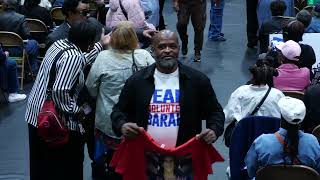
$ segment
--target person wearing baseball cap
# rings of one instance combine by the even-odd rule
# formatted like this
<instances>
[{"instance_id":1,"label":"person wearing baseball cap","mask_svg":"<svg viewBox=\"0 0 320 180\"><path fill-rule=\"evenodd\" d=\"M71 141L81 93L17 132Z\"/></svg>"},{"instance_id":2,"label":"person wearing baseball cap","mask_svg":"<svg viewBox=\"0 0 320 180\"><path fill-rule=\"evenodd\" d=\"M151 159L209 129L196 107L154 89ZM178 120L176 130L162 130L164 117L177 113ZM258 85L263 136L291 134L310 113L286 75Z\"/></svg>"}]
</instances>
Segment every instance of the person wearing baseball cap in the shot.
<instances>
[{"instance_id":1,"label":"person wearing baseball cap","mask_svg":"<svg viewBox=\"0 0 320 180\"><path fill-rule=\"evenodd\" d=\"M278 68L278 76L273 78L274 83L274 87L282 91L299 91L303 92L310 84L310 70L307 68L299 68L298 66L299 58L301 54L301 49L299 44L294 41L290 40L289 40L284 43L279 44L275 47L279 50L278 57L279 61L282 63Z\"/></svg>"},{"instance_id":2,"label":"person wearing baseball cap","mask_svg":"<svg viewBox=\"0 0 320 180\"><path fill-rule=\"evenodd\" d=\"M307 33L320 33L320 4L316 4L313 9L313 16L311 22L311 23L306 30Z\"/></svg>"},{"instance_id":3,"label":"person wearing baseball cap","mask_svg":"<svg viewBox=\"0 0 320 180\"><path fill-rule=\"evenodd\" d=\"M303 165L308 166L314 169L318 172L320 172L320 146L316 137L311 134L305 133L299 129L302 122L306 114L306 107L302 101L291 97L285 96L279 100L278 104L281 114L280 129L276 133L270 134L263 134L256 139L251 146L246 156L245 161L249 177L254 178L258 169L270 165L282 164L291 165Z\"/></svg>"}]
</instances>

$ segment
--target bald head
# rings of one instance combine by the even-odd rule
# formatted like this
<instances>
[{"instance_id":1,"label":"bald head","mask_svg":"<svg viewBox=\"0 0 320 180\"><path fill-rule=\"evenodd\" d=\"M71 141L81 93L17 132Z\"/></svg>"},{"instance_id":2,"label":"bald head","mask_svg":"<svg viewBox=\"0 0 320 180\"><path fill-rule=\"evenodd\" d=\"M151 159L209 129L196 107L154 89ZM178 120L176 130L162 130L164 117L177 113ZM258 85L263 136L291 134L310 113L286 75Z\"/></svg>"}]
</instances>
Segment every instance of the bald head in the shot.
<instances>
[{"instance_id":1,"label":"bald head","mask_svg":"<svg viewBox=\"0 0 320 180\"><path fill-rule=\"evenodd\" d=\"M164 73L170 73L174 72L177 68L178 64L179 49L180 49L178 38L175 32L173 32L169 30L163 30L154 35L152 46L154 50L154 56L156 60L157 69L161 72Z\"/></svg>"},{"instance_id":2,"label":"bald head","mask_svg":"<svg viewBox=\"0 0 320 180\"><path fill-rule=\"evenodd\" d=\"M163 30L159 32L154 35L152 40L152 44L155 45L161 41L163 39L174 39L178 45L179 43L178 37L176 33L170 30Z\"/></svg>"}]
</instances>

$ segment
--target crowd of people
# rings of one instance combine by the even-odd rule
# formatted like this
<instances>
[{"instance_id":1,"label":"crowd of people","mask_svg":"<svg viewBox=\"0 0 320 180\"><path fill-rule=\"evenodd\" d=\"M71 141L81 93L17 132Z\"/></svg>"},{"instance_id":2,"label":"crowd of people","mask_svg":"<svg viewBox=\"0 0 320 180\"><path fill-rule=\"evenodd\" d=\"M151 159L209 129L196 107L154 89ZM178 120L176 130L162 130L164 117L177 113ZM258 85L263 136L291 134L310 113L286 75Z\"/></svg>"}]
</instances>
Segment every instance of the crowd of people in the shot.
<instances>
[{"instance_id":1,"label":"crowd of people","mask_svg":"<svg viewBox=\"0 0 320 180\"><path fill-rule=\"evenodd\" d=\"M92 13L88 0L58 0L51 2L44 0L27 0L20 2L13 0L0 0L3 10L0 14L0 31L16 32L25 42L24 47L18 48L0 46L0 89L9 92L9 102L16 102L27 98L26 94L19 94L18 71L17 64L10 57L20 54L21 48L26 49L31 69L25 73L36 77L28 98L25 118L29 129L30 180L83 179L84 144L87 144L89 156L92 161L92 178L97 180L102 179L136 179L125 175L132 173L128 168L135 164L128 159L118 164L112 163L122 158L116 155L121 154L120 149L128 152L132 150L125 143L136 143L144 150L157 143L154 152L146 152L146 160L145 179L160 180L176 179L183 180L207 177L208 172L197 170L195 158L197 150L212 158L206 160L208 164L221 160L219 153L213 149L211 144L224 134L226 145L230 146L233 131L242 120L250 116L276 118L280 119L279 130L270 134L261 134L252 143L243 162L249 178L253 179L260 168L275 164L298 165L308 166L320 173L320 146L317 139L311 133L319 124L320 108L318 99L320 98L320 69L315 69L316 57L313 47L302 43L304 33L320 33L319 22L320 4L315 4L312 11L302 10L296 14L294 0L247 0L247 26L248 48L255 48L259 43L259 56L255 64L248 68L251 78L232 93L227 104L224 108L220 105L209 78L203 73L185 65L179 61L180 50L183 57L188 54L188 26L190 18L194 31L194 62L201 62L201 53L203 44L207 4L206 0L172 0L172 7L177 13L177 33L167 29L162 13L165 0L120 0L96 1L99 12ZM227 41L222 31L225 0L211 0L208 39L216 42ZM48 27L50 33L40 37L32 35L25 18L39 19ZM61 24L57 25L53 20L49 12L52 7L60 6L65 19ZM269 43L269 34L282 33L284 42ZM45 43L45 54L41 62L38 58L40 43ZM301 99L285 96L288 92L302 94ZM171 154L189 154L188 156L176 157ZM206 128L202 129L202 120L206 120ZM197 147L189 145L195 142L201 142ZM167 155L162 153L161 148L166 150Z\"/></svg>"}]
</instances>

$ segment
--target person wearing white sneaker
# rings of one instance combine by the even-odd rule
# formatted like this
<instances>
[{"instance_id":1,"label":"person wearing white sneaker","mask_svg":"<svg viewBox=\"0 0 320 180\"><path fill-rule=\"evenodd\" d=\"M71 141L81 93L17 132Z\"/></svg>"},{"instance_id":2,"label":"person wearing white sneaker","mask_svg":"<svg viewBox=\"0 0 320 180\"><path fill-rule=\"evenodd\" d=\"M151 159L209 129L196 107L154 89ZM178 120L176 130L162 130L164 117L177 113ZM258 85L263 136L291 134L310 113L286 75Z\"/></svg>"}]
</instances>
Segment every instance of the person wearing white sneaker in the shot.
<instances>
[{"instance_id":1,"label":"person wearing white sneaker","mask_svg":"<svg viewBox=\"0 0 320 180\"><path fill-rule=\"evenodd\" d=\"M27 96L24 94L19 94L17 93L19 88L19 86L17 74L17 65L15 61L10 59L11 58L7 58L6 63L7 73L7 77L8 83L7 81L9 95L8 100L11 103L23 100L25 100Z\"/></svg>"},{"instance_id":2,"label":"person wearing white sneaker","mask_svg":"<svg viewBox=\"0 0 320 180\"><path fill-rule=\"evenodd\" d=\"M15 102L25 100L27 97L27 95L23 94L14 93L10 93L9 96L8 101L12 103Z\"/></svg>"},{"instance_id":3,"label":"person wearing white sneaker","mask_svg":"<svg viewBox=\"0 0 320 180\"><path fill-rule=\"evenodd\" d=\"M7 83L3 86L7 87L8 92L9 94L8 101L11 103L19 101L26 99L26 95L24 94L17 94L19 86L17 74L17 66L16 62L7 57L9 56L9 53L7 51L3 51L3 50L0 44L0 66L5 66L5 71L7 78L3 83Z\"/></svg>"},{"instance_id":4,"label":"person wearing white sneaker","mask_svg":"<svg viewBox=\"0 0 320 180\"><path fill-rule=\"evenodd\" d=\"M10 92L8 99L9 102L11 103L19 101L26 99L27 96L25 94L11 93Z\"/></svg>"}]
</instances>

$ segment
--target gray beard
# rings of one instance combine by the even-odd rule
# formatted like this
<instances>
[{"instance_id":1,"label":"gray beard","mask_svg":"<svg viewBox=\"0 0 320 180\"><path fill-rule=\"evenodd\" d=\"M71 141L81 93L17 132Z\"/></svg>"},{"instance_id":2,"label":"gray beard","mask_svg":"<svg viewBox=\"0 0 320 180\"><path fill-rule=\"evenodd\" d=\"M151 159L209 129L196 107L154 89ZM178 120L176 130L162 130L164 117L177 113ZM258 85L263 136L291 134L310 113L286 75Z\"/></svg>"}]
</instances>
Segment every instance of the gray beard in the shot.
<instances>
[{"instance_id":1,"label":"gray beard","mask_svg":"<svg viewBox=\"0 0 320 180\"><path fill-rule=\"evenodd\" d=\"M161 68L166 69L172 69L176 67L178 63L178 60L175 58L173 58L169 60L168 59L164 60L166 59L159 59L158 58L157 63Z\"/></svg>"}]
</instances>

